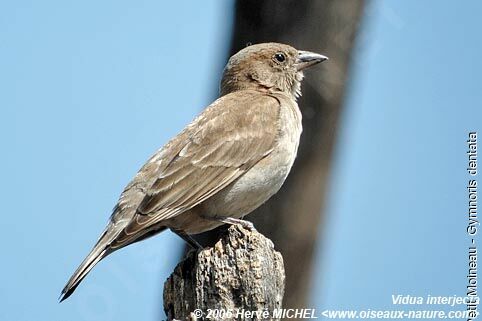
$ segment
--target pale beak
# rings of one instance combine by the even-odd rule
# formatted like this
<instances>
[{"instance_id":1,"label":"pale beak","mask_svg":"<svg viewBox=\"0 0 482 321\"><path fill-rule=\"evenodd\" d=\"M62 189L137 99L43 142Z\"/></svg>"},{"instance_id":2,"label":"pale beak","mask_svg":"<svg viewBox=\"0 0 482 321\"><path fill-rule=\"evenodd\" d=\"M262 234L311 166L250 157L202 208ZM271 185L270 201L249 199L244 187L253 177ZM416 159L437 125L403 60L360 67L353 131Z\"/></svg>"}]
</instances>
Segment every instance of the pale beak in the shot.
<instances>
[{"instance_id":1,"label":"pale beak","mask_svg":"<svg viewBox=\"0 0 482 321\"><path fill-rule=\"evenodd\" d=\"M329 58L323 55L307 51L298 51L298 56L296 60L295 65L298 71L302 70L309 67L327 60Z\"/></svg>"}]
</instances>

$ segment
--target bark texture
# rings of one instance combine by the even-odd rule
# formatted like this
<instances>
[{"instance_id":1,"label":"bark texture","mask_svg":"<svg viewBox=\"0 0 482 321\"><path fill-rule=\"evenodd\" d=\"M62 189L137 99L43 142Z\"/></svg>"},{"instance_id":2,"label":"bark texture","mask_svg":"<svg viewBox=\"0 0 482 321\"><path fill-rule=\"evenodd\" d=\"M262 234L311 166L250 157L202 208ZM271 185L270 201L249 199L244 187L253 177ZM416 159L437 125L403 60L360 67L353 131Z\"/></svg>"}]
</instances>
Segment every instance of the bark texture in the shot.
<instances>
[{"instance_id":1,"label":"bark texture","mask_svg":"<svg viewBox=\"0 0 482 321\"><path fill-rule=\"evenodd\" d=\"M269 311L271 316L273 310L281 308L284 291L285 276L282 255L275 251L272 242L256 231L250 231L236 225L230 227L217 243L213 246L200 251L190 251L164 284L164 309L169 320L267 320L265 319L236 313L240 311ZM228 312L224 315L213 315L209 319L207 314L209 309ZM196 308L205 314L199 318Z\"/></svg>"},{"instance_id":2,"label":"bark texture","mask_svg":"<svg viewBox=\"0 0 482 321\"><path fill-rule=\"evenodd\" d=\"M246 218L253 222L257 229L271 239L283 255L286 269L286 294L284 308L299 308L308 306L308 296L311 286L311 276L314 250L323 218L323 209L338 125L347 86L348 74L356 34L360 23L365 1L358 0L237 0L235 8L235 21L230 55L251 43L270 42L279 42L288 44L298 49L313 51L327 55L330 60L305 72L306 77L302 85L303 96L298 100L303 116L303 132L297 159L289 176L281 190L264 205L251 214ZM219 238L215 231L201 236L198 240L204 244L210 244Z\"/></svg>"}]
</instances>

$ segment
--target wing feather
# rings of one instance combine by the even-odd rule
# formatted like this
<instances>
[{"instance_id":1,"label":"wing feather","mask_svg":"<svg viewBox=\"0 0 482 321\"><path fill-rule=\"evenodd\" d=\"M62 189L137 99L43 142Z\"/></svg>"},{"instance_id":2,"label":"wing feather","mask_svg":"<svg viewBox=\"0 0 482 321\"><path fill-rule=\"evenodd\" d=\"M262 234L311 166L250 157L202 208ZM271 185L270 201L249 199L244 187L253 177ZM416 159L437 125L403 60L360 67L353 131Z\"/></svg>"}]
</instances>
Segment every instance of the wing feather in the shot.
<instances>
[{"instance_id":1,"label":"wing feather","mask_svg":"<svg viewBox=\"0 0 482 321\"><path fill-rule=\"evenodd\" d=\"M120 247L131 243L158 224L198 205L233 182L273 150L279 130L279 101L273 96L252 91L240 91L222 97L212 104L181 133L150 159L137 176L149 182L148 186L141 186L141 181L130 183L142 191L142 198L137 193L138 203L135 212L124 229L110 246Z\"/></svg>"}]
</instances>

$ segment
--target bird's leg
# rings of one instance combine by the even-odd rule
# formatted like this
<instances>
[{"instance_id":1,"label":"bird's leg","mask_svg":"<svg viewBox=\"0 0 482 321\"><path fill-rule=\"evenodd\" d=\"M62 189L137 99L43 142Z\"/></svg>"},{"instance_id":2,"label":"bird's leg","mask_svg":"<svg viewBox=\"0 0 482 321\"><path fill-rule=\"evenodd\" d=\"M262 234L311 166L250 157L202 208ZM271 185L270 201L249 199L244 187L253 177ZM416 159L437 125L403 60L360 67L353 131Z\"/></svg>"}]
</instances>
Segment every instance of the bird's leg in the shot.
<instances>
[{"instance_id":1,"label":"bird's leg","mask_svg":"<svg viewBox=\"0 0 482 321\"><path fill-rule=\"evenodd\" d=\"M190 245L190 247L194 249L195 250L200 250L204 249L204 247L194 239L194 238L187 234L179 230L171 229L173 232L179 236L186 242Z\"/></svg>"},{"instance_id":2,"label":"bird's leg","mask_svg":"<svg viewBox=\"0 0 482 321\"><path fill-rule=\"evenodd\" d=\"M220 217L215 219L224 223L232 225L237 224L241 225L242 227L251 231L256 231L256 230L252 222L246 220L238 219L230 217Z\"/></svg>"}]
</instances>

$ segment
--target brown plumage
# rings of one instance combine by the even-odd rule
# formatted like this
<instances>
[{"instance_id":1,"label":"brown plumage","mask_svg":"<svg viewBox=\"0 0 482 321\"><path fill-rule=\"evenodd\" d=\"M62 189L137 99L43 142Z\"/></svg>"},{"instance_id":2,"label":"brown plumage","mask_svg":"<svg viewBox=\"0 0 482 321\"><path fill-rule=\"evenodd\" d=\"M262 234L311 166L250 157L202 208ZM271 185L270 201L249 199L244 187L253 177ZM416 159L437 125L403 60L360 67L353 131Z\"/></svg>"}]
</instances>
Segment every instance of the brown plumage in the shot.
<instances>
[{"instance_id":1,"label":"brown plumage","mask_svg":"<svg viewBox=\"0 0 482 321\"><path fill-rule=\"evenodd\" d=\"M115 207L108 225L92 250L70 279L61 294L61 301L70 296L78 285L96 263L112 252L134 242L144 239L168 228L174 231L192 244L189 234L195 234L209 230L225 223L240 223L249 227L250 223L239 219L259 206L277 192L287 176L295 158L301 131L301 115L295 100L299 96L303 69L327 59L321 55L297 50L289 46L276 43L267 43L247 47L231 57L224 71L221 83L221 97L214 102L180 133L152 156L123 191Z\"/></svg>"}]
</instances>

